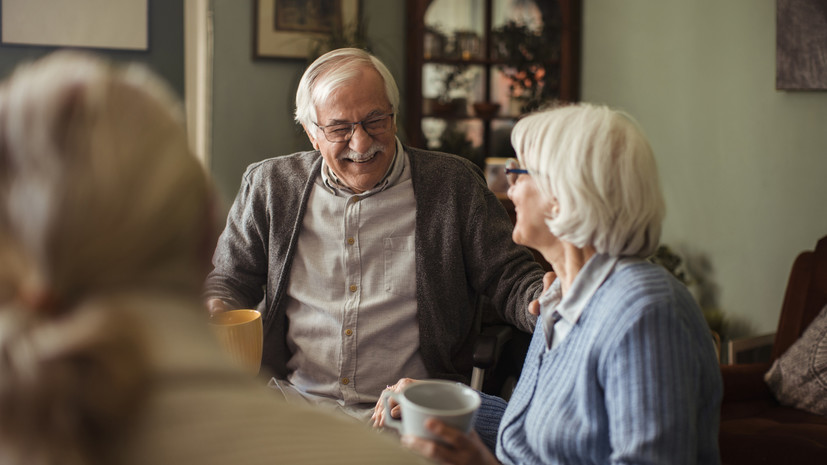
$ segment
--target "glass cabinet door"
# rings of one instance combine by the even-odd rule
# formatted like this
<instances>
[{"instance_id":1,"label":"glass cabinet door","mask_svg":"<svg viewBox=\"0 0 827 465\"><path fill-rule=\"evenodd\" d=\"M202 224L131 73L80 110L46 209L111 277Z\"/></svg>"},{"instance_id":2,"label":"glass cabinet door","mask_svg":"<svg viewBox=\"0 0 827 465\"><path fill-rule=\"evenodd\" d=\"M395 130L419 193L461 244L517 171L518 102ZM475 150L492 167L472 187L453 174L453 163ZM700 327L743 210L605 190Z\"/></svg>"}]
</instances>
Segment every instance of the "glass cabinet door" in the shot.
<instances>
[{"instance_id":1,"label":"glass cabinet door","mask_svg":"<svg viewBox=\"0 0 827 465\"><path fill-rule=\"evenodd\" d=\"M463 155L484 168L486 158L513 156L510 138L511 128L521 114L553 100L577 101L579 40L581 0L408 0L408 19L406 121L407 136L411 145Z\"/></svg>"}]
</instances>

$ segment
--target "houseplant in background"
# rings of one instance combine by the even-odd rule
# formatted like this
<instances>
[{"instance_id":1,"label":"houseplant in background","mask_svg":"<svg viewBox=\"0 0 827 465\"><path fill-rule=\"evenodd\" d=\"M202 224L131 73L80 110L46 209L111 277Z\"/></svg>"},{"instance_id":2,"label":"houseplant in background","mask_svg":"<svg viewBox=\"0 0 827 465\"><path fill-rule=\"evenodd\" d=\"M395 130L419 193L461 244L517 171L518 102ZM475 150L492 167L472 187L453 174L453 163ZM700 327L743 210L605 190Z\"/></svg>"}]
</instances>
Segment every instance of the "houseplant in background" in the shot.
<instances>
[{"instance_id":1,"label":"houseplant in background","mask_svg":"<svg viewBox=\"0 0 827 465\"><path fill-rule=\"evenodd\" d=\"M432 112L438 116L460 116L466 113L467 98L470 84L473 79L473 72L467 64L459 63L440 67L438 81L440 89L440 93L436 100L432 104Z\"/></svg>"},{"instance_id":2,"label":"houseplant in background","mask_svg":"<svg viewBox=\"0 0 827 465\"><path fill-rule=\"evenodd\" d=\"M372 45L367 35L367 19L360 21L343 24L337 24L333 26L331 33L313 41L308 51L307 62L310 64L323 54L335 49L346 47L352 47L372 51Z\"/></svg>"},{"instance_id":3,"label":"houseplant in background","mask_svg":"<svg viewBox=\"0 0 827 465\"><path fill-rule=\"evenodd\" d=\"M511 110L512 114L521 114L537 109L544 101L556 98L557 80L554 63L559 60L558 47L549 42L560 36L553 29L553 24L544 26L540 31L514 21L510 21L492 31L492 58L501 63L498 67L508 81L510 98L516 107Z\"/></svg>"}]
</instances>

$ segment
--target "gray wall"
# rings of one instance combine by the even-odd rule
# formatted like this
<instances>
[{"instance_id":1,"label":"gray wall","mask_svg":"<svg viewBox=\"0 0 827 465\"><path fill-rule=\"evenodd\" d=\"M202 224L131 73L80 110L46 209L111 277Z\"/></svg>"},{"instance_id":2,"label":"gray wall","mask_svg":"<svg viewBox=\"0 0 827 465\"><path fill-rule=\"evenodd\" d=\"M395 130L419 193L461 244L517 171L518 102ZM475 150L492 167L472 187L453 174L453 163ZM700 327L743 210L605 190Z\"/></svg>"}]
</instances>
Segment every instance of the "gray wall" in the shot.
<instances>
[{"instance_id":1,"label":"gray wall","mask_svg":"<svg viewBox=\"0 0 827 465\"><path fill-rule=\"evenodd\" d=\"M249 164L260 160L311 148L301 128L292 119L296 86L307 63L301 60L270 59L252 60L253 12L253 1L212 0L214 19L213 103L211 169L226 205L235 197L244 170ZM368 34L374 46L374 51L388 66L397 79L400 88L404 88L404 1L361 0L361 17L368 23Z\"/></svg>"},{"instance_id":2,"label":"gray wall","mask_svg":"<svg viewBox=\"0 0 827 465\"><path fill-rule=\"evenodd\" d=\"M654 2L650 0L585 0L584 5L583 69L582 98L624 108L639 120L650 138L658 161L668 209L663 240L708 260L712 271L706 275L718 286L720 308L747 333L774 332L791 264L799 251L811 248L827 230L827 92L787 92L775 90L775 0L670 0Z\"/></svg>"},{"instance_id":3,"label":"gray wall","mask_svg":"<svg viewBox=\"0 0 827 465\"><path fill-rule=\"evenodd\" d=\"M124 62L140 62L147 65L167 80L176 93L183 99L184 93L184 35L183 31L184 19L183 1L157 0L149 0L149 51L110 50L106 49L83 49L83 50L104 56L112 60ZM21 62L36 59L58 49L54 47L14 45L0 45L0 76L5 77Z\"/></svg>"}]
</instances>

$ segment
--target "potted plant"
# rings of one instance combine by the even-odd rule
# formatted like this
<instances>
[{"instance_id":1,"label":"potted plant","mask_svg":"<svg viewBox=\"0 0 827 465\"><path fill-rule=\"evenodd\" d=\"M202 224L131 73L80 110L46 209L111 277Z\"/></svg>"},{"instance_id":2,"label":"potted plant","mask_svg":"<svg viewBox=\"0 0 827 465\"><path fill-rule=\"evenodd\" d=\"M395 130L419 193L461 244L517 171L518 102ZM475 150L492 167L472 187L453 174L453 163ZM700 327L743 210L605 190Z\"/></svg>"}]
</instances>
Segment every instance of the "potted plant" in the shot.
<instances>
[{"instance_id":1,"label":"potted plant","mask_svg":"<svg viewBox=\"0 0 827 465\"><path fill-rule=\"evenodd\" d=\"M372 45L367 35L367 19L361 20L363 21L339 25L335 25L330 34L312 41L309 49L307 58L308 64L314 61L323 54L335 49L346 47L351 47L371 51Z\"/></svg>"},{"instance_id":2,"label":"potted plant","mask_svg":"<svg viewBox=\"0 0 827 465\"><path fill-rule=\"evenodd\" d=\"M434 114L443 116L450 115L458 115L463 114L467 103L467 96L472 78L468 65L464 64L458 64L454 65L446 66L441 69L441 76L439 79L440 89L440 93L436 101L432 103L432 109Z\"/></svg>"},{"instance_id":3,"label":"potted plant","mask_svg":"<svg viewBox=\"0 0 827 465\"><path fill-rule=\"evenodd\" d=\"M552 72L552 65L558 59L557 52L558 48L551 45L549 41L557 35L548 27L535 31L524 24L510 21L492 31L492 57L502 63L498 67L509 82L509 93L513 100L519 103L518 113L523 113L538 108L543 101L554 97L556 89L556 73Z\"/></svg>"}]
</instances>

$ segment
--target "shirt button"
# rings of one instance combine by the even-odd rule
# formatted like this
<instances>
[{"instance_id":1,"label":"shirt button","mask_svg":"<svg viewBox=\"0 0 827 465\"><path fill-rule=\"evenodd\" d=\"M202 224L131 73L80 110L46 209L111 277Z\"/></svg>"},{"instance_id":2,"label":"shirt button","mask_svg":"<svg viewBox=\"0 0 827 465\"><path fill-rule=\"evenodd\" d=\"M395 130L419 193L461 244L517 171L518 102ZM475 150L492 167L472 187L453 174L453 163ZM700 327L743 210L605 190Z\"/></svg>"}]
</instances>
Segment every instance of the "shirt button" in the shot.
<instances>
[{"instance_id":1,"label":"shirt button","mask_svg":"<svg viewBox=\"0 0 827 465\"><path fill-rule=\"evenodd\" d=\"M357 290L357 286L355 285L351 285L349 288L351 292L356 292Z\"/></svg>"},{"instance_id":2,"label":"shirt button","mask_svg":"<svg viewBox=\"0 0 827 465\"><path fill-rule=\"evenodd\" d=\"M355 239L353 237L349 237L347 240L347 242L349 245L353 245L355 243Z\"/></svg>"},{"instance_id":3,"label":"shirt button","mask_svg":"<svg viewBox=\"0 0 827 465\"><path fill-rule=\"evenodd\" d=\"M342 384L346 385L350 383L348 382L351 381L347 378L343 378L342 380Z\"/></svg>"},{"instance_id":4,"label":"shirt button","mask_svg":"<svg viewBox=\"0 0 827 465\"><path fill-rule=\"evenodd\" d=\"M354 332L350 329L346 329L345 332L345 333L347 336L351 336L353 333Z\"/></svg>"}]
</instances>

